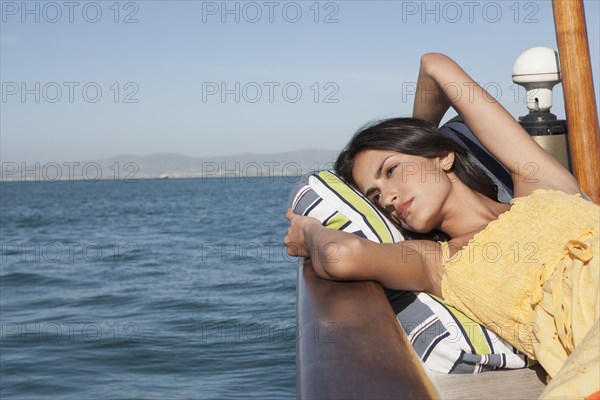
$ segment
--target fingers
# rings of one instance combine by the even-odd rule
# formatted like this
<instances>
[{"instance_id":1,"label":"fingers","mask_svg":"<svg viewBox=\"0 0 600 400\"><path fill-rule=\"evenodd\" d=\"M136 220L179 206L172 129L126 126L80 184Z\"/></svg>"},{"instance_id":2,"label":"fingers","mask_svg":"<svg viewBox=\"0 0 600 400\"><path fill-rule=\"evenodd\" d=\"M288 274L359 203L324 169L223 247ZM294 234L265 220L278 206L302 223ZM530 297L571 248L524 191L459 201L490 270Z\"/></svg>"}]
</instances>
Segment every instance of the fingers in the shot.
<instances>
[{"instance_id":1,"label":"fingers","mask_svg":"<svg viewBox=\"0 0 600 400\"><path fill-rule=\"evenodd\" d=\"M287 210L285 215L287 220L290 221L291 221L291 220L294 215L292 208L288 208L288 210Z\"/></svg>"},{"instance_id":2,"label":"fingers","mask_svg":"<svg viewBox=\"0 0 600 400\"><path fill-rule=\"evenodd\" d=\"M308 256L308 253L302 249L304 248L297 243L288 241L286 244L286 248L288 256L300 257L304 257Z\"/></svg>"},{"instance_id":3,"label":"fingers","mask_svg":"<svg viewBox=\"0 0 600 400\"><path fill-rule=\"evenodd\" d=\"M288 228L285 236L283 241L285 245L288 246L291 241L290 238L291 232L291 228Z\"/></svg>"},{"instance_id":4,"label":"fingers","mask_svg":"<svg viewBox=\"0 0 600 400\"><path fill-rule=\"evenodd\" d=\"M290 237L291 236L290 229L289 227L286 235L283 241L286 246L287 254L290 256L295 256L297 255L296 246L295 244Z\"/></svg>"},{"instance_id":5,"label":"fingers","mask_svg":"<svg viewBox=\"0 0 600 400\"><path fill-rule=\"evenodd\" d=\"M289 243L289 241L286 245L287 254L290 256L296 256L298 255L296 249L296 247L294 243Z\"/></svg>"},{"instance_id":6,"label":"fingers","mask_svg":"<svg viewBox=\"0 0 600 400\"><path fill-rule=\"evenodd\" d=\"M290 207L286 212L286 219L292 224L288 228L285 235L284 239L284 243L287 248L287 254L290 256L302 256L301 246L295 241L297 240L294 229L295 224L292 221L293 218L297 216Z\"/></svg>"},{"instance_id":7,"label":"fingers","mask_svg":"<svg viewBox=\"0 0 600 400\"><path fill-rule=\"evenodd\" d=\"M283 241L287 248L287 254L291 256L295 255L291 253L291 239L292 229L290 225L287 230ZM293 210L290 208L288 208L285 215L286 219L291 222L291 220L293 217Z\"/></svg>"}]
</instances>

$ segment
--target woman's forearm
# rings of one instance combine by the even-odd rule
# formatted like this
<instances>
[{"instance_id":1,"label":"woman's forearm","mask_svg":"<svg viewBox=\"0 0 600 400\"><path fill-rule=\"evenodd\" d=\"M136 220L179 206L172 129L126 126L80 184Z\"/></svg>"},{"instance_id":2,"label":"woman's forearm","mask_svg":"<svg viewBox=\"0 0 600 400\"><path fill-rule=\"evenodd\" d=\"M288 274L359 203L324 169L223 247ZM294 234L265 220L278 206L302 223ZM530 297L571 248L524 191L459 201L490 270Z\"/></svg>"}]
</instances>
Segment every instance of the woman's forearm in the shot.
<instances>
[{"instance_id":1,"label":"woman's forearm","mask_svg":"<svg viewBox=\"0 0 600 400\"><path fill-rule=\"evenodd\" d=\"M376 243L349 233L328 229L316 224L307 225L304 233L315 273L322 278L337 280L374 280L386 287L402 290L423 291L437 294L441 292L431 279L431 276L438 277L441 267L437 267L437 259L441 250L440 244L432 241L403 241L391 244Z\"/></svg>"},{"instance_id":2,"label":"woman's forearm","mask_svg":"<svg viewBox=\"0 0 600 400\"><path fill-rule=\"evenodd\" d=\"M352 270L353 266L352 260L356 257L352 254L359 246L359 237L349 233L326 228L317 224L306 224L304 227L304 235L307 248L315 271L318 276L328 279L338 279L342 280L348 278Z\"/></svg>"},{"instance_id":3,"label":"woman's forearm","mask_svg":"<svg viewBox=\"0 0 600 400\"><path fill-rule=\"evenodd\" d=\"M394 243L377 243L353 234L326 228L317 219L296 214L289 208L285 217L291 222L284 240L289 255L310 258L315 272L319 277L334 280L376 280L386 287L404 290L428 290L434 294L431 278L430 264L436 266L434 258L441 250L439 243L428 241L414 241ZM430 245L437 246L432 253Z\"/></svg>"},{"instance_id":4,"label":"woman's forearm","mask_svg":"<svg viewBox=\"0 0 600 400\"><path fill-rule=\"evenodd\" d=\"M421 57L420 67L413 109L413 117L425 120L433 123L437 126L451 105L450 101L438 83L431 74L431 70L434 64L441 55L435 54L426 54Z\"/></svg>"}]
</instances>

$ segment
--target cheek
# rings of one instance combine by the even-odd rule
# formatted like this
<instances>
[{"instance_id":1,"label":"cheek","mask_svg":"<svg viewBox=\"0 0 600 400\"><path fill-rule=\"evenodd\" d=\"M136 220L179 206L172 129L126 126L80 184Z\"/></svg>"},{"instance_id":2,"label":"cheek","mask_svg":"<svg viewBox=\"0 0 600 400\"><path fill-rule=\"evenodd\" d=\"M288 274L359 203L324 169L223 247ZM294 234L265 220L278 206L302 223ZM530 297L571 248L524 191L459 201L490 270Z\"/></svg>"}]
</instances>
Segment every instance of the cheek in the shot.
<instances>
[{"instance_id":1,"label":"cheek","mask_svg":"<svg viewBox=\"0 0 600 400\"><path fill-rule=\"evenodd\" d=\"M402 194L410 195L410 192L420 191L419 187L423 184L420 172L414 169L415 168L411 169L409 165L408 167L402 169L395 172L392 176L390 183Z\"/></svg>"}]
</instances>

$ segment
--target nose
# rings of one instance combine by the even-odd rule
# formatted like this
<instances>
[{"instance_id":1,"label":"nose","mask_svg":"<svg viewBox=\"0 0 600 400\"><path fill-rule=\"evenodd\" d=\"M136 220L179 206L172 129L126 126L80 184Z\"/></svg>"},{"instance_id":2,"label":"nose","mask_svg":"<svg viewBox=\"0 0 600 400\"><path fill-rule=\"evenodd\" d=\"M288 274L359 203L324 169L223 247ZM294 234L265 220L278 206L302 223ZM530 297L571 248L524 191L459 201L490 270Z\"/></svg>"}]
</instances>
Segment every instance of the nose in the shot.
<instances>
[{"instance_id":1,"label":"nose","mask_svg":"<svg viewBox=\"0 0 600 400\"><path fill-rule=\"evenodd\" d=\"M395 191L387 190L382 190L381 197L382 201L381 203L382 207L391 212L394 208L394 204L397 198L397 194Z\"/></svg>"}]
</instances>

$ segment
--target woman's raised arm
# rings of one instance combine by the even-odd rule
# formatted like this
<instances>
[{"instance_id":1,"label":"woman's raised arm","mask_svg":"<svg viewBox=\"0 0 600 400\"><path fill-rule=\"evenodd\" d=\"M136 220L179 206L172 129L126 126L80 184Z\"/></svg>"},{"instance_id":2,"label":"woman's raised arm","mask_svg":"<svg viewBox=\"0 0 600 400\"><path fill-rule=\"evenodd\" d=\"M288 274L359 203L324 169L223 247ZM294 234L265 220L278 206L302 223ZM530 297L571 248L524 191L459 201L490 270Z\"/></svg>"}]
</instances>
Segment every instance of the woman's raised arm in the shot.
<instances>
[{"instance_id":1,"label":"woman's raised arm","mask_svg":"<svg viewBox=\"0 0 600 400\"><path fill-rule=\"evenodd\" d=\"M579 193L580 189L574 177L555 159L535 142L506 109L479 85L455 62L444 54L429 53L422 56L413 111L413 116L438 124L450 106L454 108L483 145L501 162L508 168L511 173L515 190L515 197L527 195L537 188L557 189L569 193Z\"/></svg>"}]
</instances>

